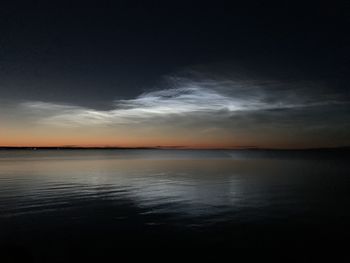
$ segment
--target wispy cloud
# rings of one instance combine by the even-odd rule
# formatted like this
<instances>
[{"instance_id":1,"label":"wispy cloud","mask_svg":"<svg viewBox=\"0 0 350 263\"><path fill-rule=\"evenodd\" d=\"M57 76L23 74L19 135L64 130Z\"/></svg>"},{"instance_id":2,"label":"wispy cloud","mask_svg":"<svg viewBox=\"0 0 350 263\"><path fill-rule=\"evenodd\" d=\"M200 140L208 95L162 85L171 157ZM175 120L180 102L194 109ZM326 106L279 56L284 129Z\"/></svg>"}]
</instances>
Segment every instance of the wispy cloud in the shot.
<instances>
[{"instance_id":1,"label":"wispy cloud","mask_svg":"<svg viewBox=\"0 0 350 263\"><path fill-rule=\"evenodd\" d=\"M302 87L303 83L299 83L300 89L278 82L263 83L253 82L242 82L231 80L204 79L197 81L186 79L175 79L172 88L156 90L144 93L133 99L114 101L112 109L108 110L98 110L79 106L33 101L22 103L21 107L30 113L39 116L39 121L46 124L70 126L91 125L113 125L138 123L152 119L165 118L177 116L194 116L207 115L220 116L224 115L231 117L239 113L240 115L245 112L290 109L348 103L347 99L338 94L323 90L318 87L318 91L314 92L312 88L305 89Z\"/></svg>"}]
</instances>

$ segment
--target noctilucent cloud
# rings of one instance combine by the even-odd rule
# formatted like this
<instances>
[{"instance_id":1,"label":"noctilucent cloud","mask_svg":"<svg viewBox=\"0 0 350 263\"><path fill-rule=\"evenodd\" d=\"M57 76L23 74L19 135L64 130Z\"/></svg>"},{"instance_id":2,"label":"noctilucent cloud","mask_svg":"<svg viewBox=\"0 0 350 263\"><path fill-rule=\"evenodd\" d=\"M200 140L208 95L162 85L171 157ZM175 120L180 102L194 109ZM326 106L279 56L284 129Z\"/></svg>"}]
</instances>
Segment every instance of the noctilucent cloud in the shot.
<instances>
[{"instance_id":1,"label":"noctilucent cloud","mask_svg":"<svg viewBox=\"0 0 350 263\"><path fill-rule=\"evenodd\" d=\"M123 146L128 147L163 146L225 148L251 146L273 148L294 148L346 146L350 144L350 101L348 69L349 39L345 26L348 18L341 7L321 7L317 10L306 7L301 10L292 6L243 6L219 5L153 6L145 4L111 4L100 8L89 6L79 7L25 6L18 8L10 5L1 11L3 39L1 43L0 80L0 146Z\"/></svg>"}]
</instances>

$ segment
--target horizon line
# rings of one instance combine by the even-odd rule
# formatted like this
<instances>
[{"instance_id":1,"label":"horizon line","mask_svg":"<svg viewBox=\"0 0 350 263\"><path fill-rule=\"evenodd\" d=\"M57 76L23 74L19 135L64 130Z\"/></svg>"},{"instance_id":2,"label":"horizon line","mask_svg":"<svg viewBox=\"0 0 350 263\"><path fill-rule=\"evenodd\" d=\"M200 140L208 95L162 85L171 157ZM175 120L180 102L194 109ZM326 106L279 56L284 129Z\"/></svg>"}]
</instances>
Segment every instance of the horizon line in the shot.
<instances>
[{"instance_id":1,"label":"horizon line","mask_svg":"<svg viewBox=\"0 0 350 263\"><path fill-rule=\"evenodd\" d=\"M269 147L247 146L243 146L221 147L198 147L176 146L137 146L133 147L121 146L79 146L70 145L66 146L0 146L0 150L22 149L29 150L43 150L47 149L52 150L84 150L84 149L88 150L90 149L111 150L115 149L116 150L140 150L144 149L144 150L148 149L150 150L154 149L165 150L315 150L350 149L349 145L342 146L320 147L302 147L296 148L284 147L286 148L280 147Z\"/></svg>"}]
</instances>

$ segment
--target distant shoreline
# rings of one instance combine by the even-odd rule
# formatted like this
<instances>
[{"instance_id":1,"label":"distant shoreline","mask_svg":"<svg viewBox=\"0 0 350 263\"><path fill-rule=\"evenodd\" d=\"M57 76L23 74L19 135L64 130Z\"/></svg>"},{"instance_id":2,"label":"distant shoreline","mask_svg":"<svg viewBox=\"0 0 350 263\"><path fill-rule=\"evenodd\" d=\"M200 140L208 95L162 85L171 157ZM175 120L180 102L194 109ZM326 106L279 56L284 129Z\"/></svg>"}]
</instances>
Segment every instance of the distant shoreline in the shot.
<instances>
[{"instance_id":1,"label":"distant shoreline","mask_svg":"<svg viewBox=\"0 0 350 263\"><path fill-rule=\"evenodd\" d=\"M227 150L248 151L246 150L253 151L350 151L350 146L336 147L331 147L309 148L269 148L247 147L223 148L190 148L178 146L160 147L162 146L156 147L85 147L65 146L49 147L41 146L37 147L27 146L0 146L0 150L32 150L30 151L37 150L199 150L197 151L206 150Z\"/></svg>"}]
</instances>

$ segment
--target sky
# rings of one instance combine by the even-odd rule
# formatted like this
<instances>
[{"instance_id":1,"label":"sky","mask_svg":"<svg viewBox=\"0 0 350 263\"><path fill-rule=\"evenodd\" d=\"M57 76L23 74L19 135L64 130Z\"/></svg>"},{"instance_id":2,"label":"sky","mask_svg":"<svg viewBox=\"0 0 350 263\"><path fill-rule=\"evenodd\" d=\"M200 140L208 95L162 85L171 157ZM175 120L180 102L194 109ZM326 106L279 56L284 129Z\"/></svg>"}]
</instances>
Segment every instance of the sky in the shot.
<instances>
[{"instance_id":1,"label":"sky","mask_svg":"<svg viewBox=\"0 0 350 263\"><path fill-rule=\"evenodd\" d=\"M340 2L297 4L293 1L282 1L272 4L250 1L240 3L233 1L146 1L108 1L97 4L86 2L65 5L50 0L42 4L24 3L1 4L0 15L0 146L99 146L150 147L156 146L202 148L223 148L246 147L281 148L337 147L350 145L350 94L349 90L350 48L349 19L350 4Z\"/></svg>"}]
</instances>

